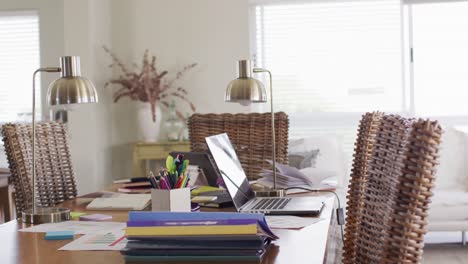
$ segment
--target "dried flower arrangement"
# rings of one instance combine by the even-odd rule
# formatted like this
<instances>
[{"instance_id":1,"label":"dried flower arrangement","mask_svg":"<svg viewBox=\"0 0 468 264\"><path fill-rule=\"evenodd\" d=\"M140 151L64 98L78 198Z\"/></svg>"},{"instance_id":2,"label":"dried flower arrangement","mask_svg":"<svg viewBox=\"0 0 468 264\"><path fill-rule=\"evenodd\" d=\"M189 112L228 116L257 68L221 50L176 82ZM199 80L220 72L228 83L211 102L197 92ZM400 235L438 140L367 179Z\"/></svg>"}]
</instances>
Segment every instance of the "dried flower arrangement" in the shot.
<instances>
[{"instance_id":1,"label":"dried flower arrangement","mask_svg":"<svg viewBox=\"0 0 468 264\"><path fill-rule=\"evenodd\" d=\"M140 69L136 65L137 71L130 71L114 53L104 45L103 48L112 58L113 62L109 67L118 67L122 73L117 79L112 79L105 83L105 87L114 84L122 86L114 93L114 102L118 101L122 98L126 97L136 101L146 102L150 104L153 122L156 122L156 104L161 103L165 108L169 108L169 104L168 100L172 97L176 97L189 104L191 110L194 112L196 111L194 104L186 97L188 93L184 88L174 85L176 81L180 79L185 73L196 66L195 62L184 67L171 78L167 78L168 70L158 71L156 67L156 57L152 55L150 60L147 49L143 56L142 65ZM184 115L177 110L177 115L181 120L185 120Z\"/></svg>"}]
</instances>

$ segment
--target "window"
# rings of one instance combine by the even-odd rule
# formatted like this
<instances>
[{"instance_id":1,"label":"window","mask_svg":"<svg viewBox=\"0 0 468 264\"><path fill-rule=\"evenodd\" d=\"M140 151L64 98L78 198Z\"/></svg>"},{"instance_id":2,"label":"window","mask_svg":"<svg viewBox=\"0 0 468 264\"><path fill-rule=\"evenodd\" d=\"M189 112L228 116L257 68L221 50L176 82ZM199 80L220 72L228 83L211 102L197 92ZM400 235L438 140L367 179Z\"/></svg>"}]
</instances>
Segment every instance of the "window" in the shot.
<instances>
[{"instance_id":1,"label":"window","mask_svg":"<svg viewBox=\"0 0 468 264\"><path fill-rule=\"evenodd\" d=\"M252 47L256 65L271 70L274 79L273 86L275 111L286 111L290 117L290 137L294 138L333 134L341 137L346 151L350 157L352 152L358 123L363 112L377 110L392 112L405 112L405 95L403 88L401 14L400 0L358 1L283 1L253 1L251 13ZM270 111L268 107L260 110Z\"/></svg>"},{"instance_id":2,"label":"window","mask_svg":"<svg viewBox=\"0 0 468 264\"><path fill-rule=\"evenodd\" d=\"M428 116L453 116L468 115L467 101L468 97L468 37L466 33L468 29L468 2L453 2L449 3L431 3L410 5L409 13L412 29L410 43L414 50L414 106L416 114Z\"/></svg>"},{"instance_id":3,"label":"window","mask_svg":"<svg viewBox=\"0 0 468 264\"><path fill-rule=\"evenodd\" d=\"M257 66L271 70L273 77L273 90L275 111L286 111L291 118L290 133L291 138L333 134L341 137L349 157L352 152L358 123L363 112L378 110L410 116L422 116L436 118L444 125L468 125L468 108L465 103L468 99L468 15L468 1L449 2L400 0L348 0L326 1L300 0L296 1L278 0L251 0L251 49ZM270 111L267 105L258 110ZM260 74L256 78L265 78Z\"/></svg>"},{"instance_id":4,"label":"window","mask_svg":"<svg viewBox=\"0 0 468 264\"><path fill-rule=\"evenodd\" d=\"M19 121L29 121L31 117L32 98L32 74L40 66L39 41L39 19L37 11L0 11L0 122ZM40 93L40 79L38 75L36 82L36 113L40 119L40 112L41 98Z\"/></svg>"},{"instance_id":5,"label":"window","mask_svg":"<svg viewBox=\"0 0 468 264\"><path fill-rule=\"evenodd\" d=\"M255 10L255 51L257 65L272 70L275 79L274 88L275 98L282 98L274 102L277 108L293 113L316 112L362 112L371 109L379 109L393 112L402 110L403 95L401 85L402 80L401 73L401 13L400 2L396 0L385 0L381 1L310 1L300 4L283 1L276 4L256 5Z\"/></svg>"}]
</instances>

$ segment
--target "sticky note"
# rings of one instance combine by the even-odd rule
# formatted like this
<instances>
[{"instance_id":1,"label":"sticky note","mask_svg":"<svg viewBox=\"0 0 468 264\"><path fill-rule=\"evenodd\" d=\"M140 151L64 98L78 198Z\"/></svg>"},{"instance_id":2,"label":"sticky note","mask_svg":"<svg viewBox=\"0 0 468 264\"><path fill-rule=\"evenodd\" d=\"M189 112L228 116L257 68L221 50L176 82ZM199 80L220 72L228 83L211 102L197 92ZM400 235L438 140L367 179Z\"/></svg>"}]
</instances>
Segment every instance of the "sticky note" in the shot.
<instances>
[{"instance_id":1,"label":"sticky note","mask_svg":"<svg viewBox=\"0 0 468 264\"><path fill-rule=\"evenodd\" d=\"M68 231L50 231L46 233L45 238L47 240L58 240L73 239L74 237L74 231L70 231L66 230Z\"/></svg>"},{"instance_id":2,"label":"sticky note","mask_svg":"<svg viewBox=\"0 0 468 264\"><path fill-rule=\"evenodd\" d=\"M81 216L86 215L86 213L82 212L71 212L70 215L71 219L77 219Z\"/></svg>"},{"instance_id":3,"label":"sticky note","mask_svg":"<svg viewBox=\"0 0 468 264\"><path fill-rule=\"evenodd\" d=\"M111 220L112 218L112 216L111 215L99 214L90 214L92 215L88 215L80 216L80 220L83 221L102 221Z\"/></svg>"}]
</instances>

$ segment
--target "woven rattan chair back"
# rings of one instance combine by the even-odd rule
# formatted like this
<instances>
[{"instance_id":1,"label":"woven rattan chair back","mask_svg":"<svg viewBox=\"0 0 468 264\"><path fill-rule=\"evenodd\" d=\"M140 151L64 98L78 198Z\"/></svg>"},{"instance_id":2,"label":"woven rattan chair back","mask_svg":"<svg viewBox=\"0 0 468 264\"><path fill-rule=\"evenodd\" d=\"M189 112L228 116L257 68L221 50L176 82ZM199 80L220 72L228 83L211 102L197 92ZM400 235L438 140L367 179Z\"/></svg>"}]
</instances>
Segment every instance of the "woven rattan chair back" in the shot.
<instances>
[{"instance_id":1,"label":"woven rattan chair back","mask_svg":"<svg viewBox=\"0 0 468 264\"><path fill-rule=\"evenodd\" d=\"M374 140L370 139L373 143L370 158L365 168L360 169L364 172L363 185L350 184L350 188L359 189L362 193L362 203L355 207L357 212L350 213L352 222L347 222L346 229L355 233L346 236L352 238L345 241L343 263L420 263L424 244L423 238L426 231L428 209L434 181L442 129L437 122L409 119L394 115L384 115L377 123L378 128Z\"/></svg>"},{"instance_id":2,"label":"woven rattan chair back","mask_svg":"<svg viewBox=\"0 0 468 264\"><path fill-rule=\"evenodd\" d=\"M40 207L48 207L72 198L76 197L77 192L67 135L66 127L64 124L55 122L44 122L36 125L36 205ZM2 126L2 132L5 149L15 190L14 195L17 214L19 216L22 210L32 208L32 175L31 171L32 161L32 125L28 124L6 124Z\"/></svg>"},{"instance_id":3,"label":"woven rattan chair back","mask_svg":"<svg viewBox=\"0 0 468 264\"><path fill-rule=\"evenodd\" d=\"M345 231L345 240L343 245L344 259L344 263L356 263L356 243L358 234L357 232L360 219L362 219L362 211L364 200L364 192L368 174L369 166L375 143L375 138L377 134L383 114L378 112L366 113L362 118L359 125L357 138L355 144L355 149L353 157L353 161L347 198L347 203L346 214L347 212Z\"/></svg>"},{"instance_id":4,"label":"woven rattan chair back","mask_svg":"<svg viewBox=\"0 0 468 264\"><path fill-rule=\"evenodd\" d=\"M271 168L271 166L266 160L272 160L272 144L271 113L249 113L247 114L195 114L190 117L188 122L189 130L189 135L192 151L203 152L207 152L208 148L205 141L205 137L223 133L227 133L234 147L249 180L258 179L260 171L264 168ZM279 112L275 114L275 125L276 159L278 163L288 164L288 141L289 119L287 115L283 112Z\"/></svg>"}]
</instances>

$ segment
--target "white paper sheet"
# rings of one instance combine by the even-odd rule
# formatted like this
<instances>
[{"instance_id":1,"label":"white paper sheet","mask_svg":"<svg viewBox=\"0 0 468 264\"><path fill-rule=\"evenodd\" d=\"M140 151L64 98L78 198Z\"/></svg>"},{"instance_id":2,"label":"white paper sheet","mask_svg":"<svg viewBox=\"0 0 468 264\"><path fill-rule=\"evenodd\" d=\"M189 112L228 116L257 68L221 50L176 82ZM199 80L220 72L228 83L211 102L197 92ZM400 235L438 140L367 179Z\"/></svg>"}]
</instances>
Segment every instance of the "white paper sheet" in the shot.
<instances>
[{"instance_id":1,"label":"white paper sheet","mask_svg":"<svg viewBox=\"0 0 468 264\"><path fill-rule=\"evenodd\" d=\"M67 244L58 250L74 251L87 250L121 250L125 247L127 243L127 239L125 237L125 231L121 230L115 230L106 232L101 232L94 234L88 234L81 237Z\"/></svg>"},{"instance_id":2,"label":"white paper sheet","mask_svg":"<svg viewBox=\"0 0 468 264\"><path fill-rule=\"evenodd\" d=\"M77 234L93 234L105 232L112 230L122 230L126 228L126 223L117 222L79 221L67 221L63 222L55 223L42 224L26 228L20 229L19 232L38 232L61 231L73 231Z\"/></svg>"},{"instance_id":3,"label":"white paper sheet","mask_svg":"<svg viewBox=\"0 0 468 264\"><path fill-rule=\"evenodd\" d=\"M142 210L150 204L151 200L151 194L123 194L125 195L120 195L116 197L106 198L95 198L92 202L88 204L86 208L89 210Z\"/></svg>"},{"instance_id":4,"label":"white paper sheet","mask_svg":"<svg viewBox=\"0 0 468 264\"><path fill-rule=\"evenodd\" d=\"M292 216L286 215L288 216L266 216L266 220L268 225L270 228L279 229L296 229L305 227L314 224L323 220L325 219L321 218L303 217Z\"/></svg>"}]
</instances>

